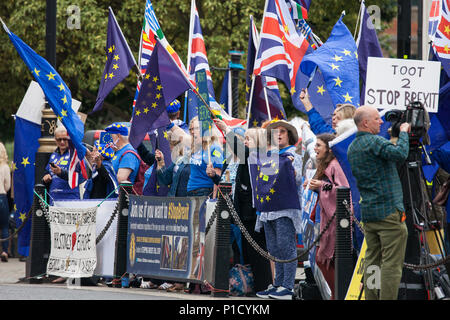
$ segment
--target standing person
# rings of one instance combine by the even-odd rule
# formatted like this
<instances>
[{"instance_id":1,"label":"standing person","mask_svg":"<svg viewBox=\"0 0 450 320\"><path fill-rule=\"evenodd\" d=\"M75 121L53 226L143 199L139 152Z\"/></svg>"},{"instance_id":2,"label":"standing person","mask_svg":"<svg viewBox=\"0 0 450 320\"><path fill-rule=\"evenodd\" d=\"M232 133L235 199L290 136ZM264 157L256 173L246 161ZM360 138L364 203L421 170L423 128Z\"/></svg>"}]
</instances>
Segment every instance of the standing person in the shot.
<instances>
[{"instance_id":1,"label":"standing person","mask_svg":"<svg viewBox=\"0 0 450 320\"><path fill-rule=\"evenodd\" d=\"M266 250L266 241L264 233L260 232L255 232L255 228L257 217L256 210L252 205L252 191L249 170L248 158L251 152L257 151L264 152L266 145L265 133L263 129L259 128L251 128L244 132L244 143L237 137L235 131L232 130L221 120L216 119L215 122L218 128L226 134L226 141L232 150L233 154L238 157L238 166L236 174L233 201L234 206L244 226L256 243L264 250ZM264 290L272 283L272 274L270 261L259 254L252 246L245 237L242 237L242 251L244 264L250 264L254 277L254 285L255 293Z\"/></svg>"},{"instance_id":2,"label":"standing person","mask_svg":"<svg viewBox=\"0 0 450 320\"><path fill-rule=\"evenodd\" d=\"M252 185L253 191L260 197L258 188L265 187L263 180L272 181L274 185L272 194L259 198L264 205L256 204L259 212L255 228L259 232L263 226L268 250L271 255L282 260L290 260L295 258L297 254L297 242L296 235L301 232L301 210L300 206L302 187L302 157L295 152L298 139L298 133L294 126L283 120L273 121L266 127L267 137L269 142L270 153L279 155L280 165L284 157L284 170L275 170L275 174L270 178L264 175L257 185ZM265 290L256 293L259 298L270 298L288 300L292 300L297 264L297 259L287 263L275 262L275 278L273 283ZM268 204L275 198L277 206ZM291 162L287 165L286 158ZM272 199L268 202L264 202L268 199ZM285 176L281 176L281 171Z\"/></svg>"},{"instance_id":3,"label":"standing person","mask_svg":"<svg viewBox=\"0 0 450 320\"><path fill-rule=\"evenodd\" d=\"M396 145L378 135L382 121L376 108L369 106L360 106L355 113L354 120L358 130L355 139L350 145L347 153L352 172L356 179L361 198L360 206L365 238L367 245L367 249L365 258L364 287L366 299L371 300L396 300L401 279L406 247L408 231L405 222L402 186L397 170L397 163L404 162L407 158L409 150L409 139L408 132L410 128L408 123L401 123L399 137ZM380 276L380 286L374 289L367 283L371 276L368 272L368 267L378 266Z\"/></svg>"},{"instance_id":4,"label":"standing person","mask_svg":"<svg viewBox=\"0 0 450 320\"><path fill-rule=\"evenodd\" d=\"M136 155L138 154L137 152L129 142L128 139L128 134L129 134L127 125L123 123L114 123L105 129L105 131L110 133L113 139L113 141L116 147L115 150L115 155L112 160L112 164L117 176L118 181L119 183L126 182L134 183L139 170L140 161Z\"/></svg>"},{"instance_id":5,"label":"standing person","mask_svg":"<svg viewBox=\"0 0 450 320\"><path fill-rule=\"evenodd\" d=\"M185 122L180 119L179 120L180 114L180 109L181 105L179 101L176 99L170 103L166 108L170 121L175 125L176 125L187 133L189 132L188 127L188 126Z\"/></svg>"},{"instance_id":6,"label":"standing person","mask_svg":"<svg viewBox=\"0 0 450 320\"><path fill-rule=\"evenodd\" d=\"M61 126L55 129L54 137L58 148L51 154L50 159L45 169L46 173L43 178L44 183L48 186L49 184L49 190L50 200L69 199L80 199L80 193L79 186L72 189L69 184L67 174L69 170L70 162L69 137L65 128Z\"/></svg>"},{"instance_id":7,"label":"standing person","mask_svg":"<svg viewBox=\"0 0 450 320\"><path fill-rule=\"evenodd\" d=\"M8 164L8 156L4 144L0 142L0 224L1 238L5 239L9 237L9 215L10 215L8 202L7 193L11 187L11 175L10 168ZM2 249L0 257L2 262L8 262L8 253L9 241L2 241Z\"/></svg>"},{"instance_id":8,"label":"standing person","mask_svg":"<svg viewBox=\"0 0 450 320\"><path fill-rule=\"evenodd\" d=\"M212 179L208 175L206 171L208 167L213 168L217 175L221 175L223 162L223 153L221 147L217 144L218 138L217 132L213 129L210 135L206 135L202 137L200 123L197 117L193 117L190 122L189 129L192 141L191 145L190 168L190 174L187 187L188 196L207 196L211 194L215 197L217 188Z\"/></svg>"},{"instance_id":9,"label":"standing person","mask_svg":"<svg viewBox=\"0 0 450 320\"><path fill-rule=\"evenodd\" d=\"M96 140L92 152L87 151L87 158L89 159L92 166L92 175L90 179L88 179L85 185L84 199L104 199L108 196L114 198L118 198L118 182L116 174L112 165L111 160L114 156L114 151L111 146L112 141L105 143L101 143L100 140Z\"/></svg>"},{"instance_id":10,"label":"standing person","mask_svg":"<svg viewBox=\"0 0 450 320\"><path fill-rule=\"evenodd\" d=\"M332 218L336 210L336 205L337 187L343 186L349 188L349 184L345 175L329 146L329 142L333 140L335 136L331 134L321 134L316 137L316 144L315 148L317 167L314 177L309 181L305 181L304 186L309 183L310 189L315 190L319 195L318 201L320 206L320 232L322 232L329 221L333 219L327 230L323 234L320 239L319 246L316 255L316 262L328 284L331 290L331 298L333 301L334 295L334 287L335 274L334 261L336 230L336 220Z\"/></svg>"}]
</instances>

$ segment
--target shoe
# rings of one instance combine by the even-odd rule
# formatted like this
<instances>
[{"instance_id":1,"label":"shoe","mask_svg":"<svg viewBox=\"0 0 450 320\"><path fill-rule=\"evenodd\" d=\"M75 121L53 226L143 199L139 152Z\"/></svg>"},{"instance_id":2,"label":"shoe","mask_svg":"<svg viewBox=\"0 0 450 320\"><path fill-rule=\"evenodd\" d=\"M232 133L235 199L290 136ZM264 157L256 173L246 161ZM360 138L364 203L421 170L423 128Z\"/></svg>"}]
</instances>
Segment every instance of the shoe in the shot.
<instances>
[{"instance_id":1,"label":"shoe","mask_svg":"<svg viewBox=\"0 0 450 320\"><path fill-rule=\"evenodd\" d=\"M256 293L256 295L257 297L265 299L269 299L269 295L277 290L277 287L274 287L271 283L266 290L260 291Z\"/></svg>"},{"instance_id":2,"label":"shoe","mask_svg":"<svg viewBox=\"0 0 450 320\"><path fill-rule=\"evenodd\" d=\"M51 282L51 283L58 284L64 284L66 282L67 278L62 277L58 277L60 278L55 279L52 281Z\"/></svg>"},{"instance_id":3,"label":"shoe","mask_svg":"<svg viewBox=\"0 0 450 320\"><path fill-rule=\"evenodd\" d=\"M277 288L277 290L269 294L269 297L274 299L283 300L292 300L293 296L293 291L285 288L281 286Z\"/></svg>"},{"instance_id":4,"label":"shoe","mask_svg":"<svg viewBox=\"0 0 450 320\"><path fill-rule=\"evenodd\" d=\"M165 282L159 286L158 289L161 290L166 290L172 287L174 285L166 282Z\"/></svg>"},{"instance_id":5,"label":"shoe","mask_svg":"<svg viewBox=\"0 0 450 320\"><path fill-rule=\"evenodd\" d=\"M157 289L158 287L158 286L154 284L150 281L146 282L148 281L142 281L140 287L140 288L147 289Z\"/></svg>"},{"instance_id":6,"label":"shoe","mask_svg":"<svg viewBox=\"0 0 450 320\"><path fill-rule=\"evenodd\" d=\"M185 287L184 288L184 283L175 283L174 285L166 290L168 292L179 292L184 291Z\"/></svg>"},{"instance_id":7,"label":"shoe","mask_svg":"<svg viewBox=\"0 0 450 320\"><path fill-rule=\"evenodd\" d=\"M1 255L1 261L4 262L8 262L8 254L6 252L2 252Z\"/></svg>"}]
</instances>

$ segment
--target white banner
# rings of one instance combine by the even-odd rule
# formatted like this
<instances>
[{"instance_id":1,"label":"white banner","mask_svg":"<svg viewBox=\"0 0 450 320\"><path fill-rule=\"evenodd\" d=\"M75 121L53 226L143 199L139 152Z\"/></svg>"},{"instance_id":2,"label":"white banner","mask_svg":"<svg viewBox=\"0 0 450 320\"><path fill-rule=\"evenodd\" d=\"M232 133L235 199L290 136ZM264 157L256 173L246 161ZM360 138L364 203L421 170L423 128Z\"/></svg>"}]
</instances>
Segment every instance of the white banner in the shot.
<instances>
[{"instance_id":1,"label":"white banner","mask_svg":"<svg viewBox=\"0 0 450 320\"><path fill-rule=\"evenodd\" d=\"M116 242L117 226L118 217L117 214L101 240L96 246L97 256L97 266L94 272L95 275L105 276L105 277L114 275L115 247ZM107 199L101 203L97 210L96 225L96 236L98 236L105 228L112 215L117 203L117 199ZM87 208L94 207L92 206L97 205L101 201L98 199L89 199L85 200L60 200L53 202L56 207Z\"/></svg>"},{"instance_id":2,"label":"white banner","mask_svg":"<svg viewBox=\"0 0 450 320\"><path fill-rule=\"evenodd\" d=\"M423 103L425 108L428 112L434 113L438 112L439 92L439 87L441 64L436 61L431 61L369 57L368 61L366 81L365 104L369 105L382 109L395 109L404 110L408 104L415 101L419 101Z\"/></svg>"},{"instance_id":3,"label":"white banner","mask_svg":"<svg viewBox=\"0 0 450 320\"><path fill-rule=\"evenodd\" d=\"M64 208L49 206L49 214L51 245L50 255L47 266L47 274L62 277L80 278L81 277L92 277L97 264L96 245L96 217L97 207L85 208Z\"/></svg>"}]
</instances>

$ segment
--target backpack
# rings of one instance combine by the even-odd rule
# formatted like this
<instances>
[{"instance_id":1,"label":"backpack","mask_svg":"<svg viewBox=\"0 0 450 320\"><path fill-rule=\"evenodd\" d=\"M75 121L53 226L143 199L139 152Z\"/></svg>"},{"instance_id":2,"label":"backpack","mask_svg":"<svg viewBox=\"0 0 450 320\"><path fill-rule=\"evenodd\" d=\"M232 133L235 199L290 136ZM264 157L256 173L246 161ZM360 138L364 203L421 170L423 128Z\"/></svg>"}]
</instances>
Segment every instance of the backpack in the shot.
<instances>
[{"instance_id":1,"label":"backpack","mask_svg":"<svg viewBox=\"0 0 450 320\"><path fill-rule=\"evenodd\" d=\"M140 162L138 172L136 176L135 180L133 184L133 191L138 195L142 195L143 193L144 186L145 180L145 173L149 168L150 166L144 162L136 152L132 150L126 150L121 156L119 160L119 164L122 159L124 155L128 153L132 153L137 157Z\"/></svg>"},{"instance_id":2,"label":"backpack","mask_svg":"<svg viewBox=\"0 0 450 320\"><path fill-rule=\"evenodd\" d=\"M229 291L231 296L244 296L251 295L254 291L254 277L251 268L249 264L245 265L237 264L232 268L230 269L229 274Z\"/></svg>"}]
</instances>

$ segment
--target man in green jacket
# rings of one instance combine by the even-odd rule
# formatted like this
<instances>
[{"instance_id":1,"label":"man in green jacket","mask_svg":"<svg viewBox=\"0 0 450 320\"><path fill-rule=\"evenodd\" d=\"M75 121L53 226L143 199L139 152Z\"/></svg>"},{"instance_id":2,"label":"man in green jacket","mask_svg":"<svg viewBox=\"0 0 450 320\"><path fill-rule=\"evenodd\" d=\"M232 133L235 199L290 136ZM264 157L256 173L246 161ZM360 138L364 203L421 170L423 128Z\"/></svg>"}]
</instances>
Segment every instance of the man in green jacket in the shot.
<instances>
[{"instance_id":1,"label":"man in green jacket","mask_svg":"<svg viewBox=\"0 0 450 320\"><path fill-rule=\"evenodd\" d=\"M355 111L354 120L358 130L354 140L348 148L348 159L360 193L361 199L360 206L365 238L367 245L365 260L364 287L366 300L395 300L398 296L398 290L401 279L408 233L405 221L402 186L397 170L397 164L404 162L407 158L409 150L409 135L410 126L407 122L401 124L399 137L396 145L378 134L382 121L377 109L369 106L362 106Z\"/></svg>"}]
</instances>

